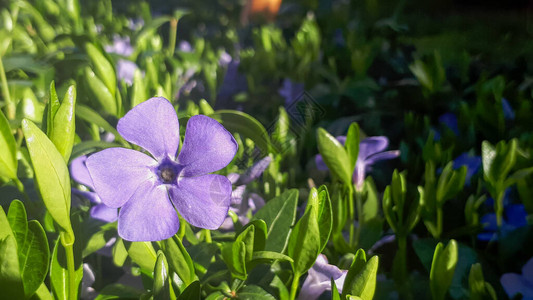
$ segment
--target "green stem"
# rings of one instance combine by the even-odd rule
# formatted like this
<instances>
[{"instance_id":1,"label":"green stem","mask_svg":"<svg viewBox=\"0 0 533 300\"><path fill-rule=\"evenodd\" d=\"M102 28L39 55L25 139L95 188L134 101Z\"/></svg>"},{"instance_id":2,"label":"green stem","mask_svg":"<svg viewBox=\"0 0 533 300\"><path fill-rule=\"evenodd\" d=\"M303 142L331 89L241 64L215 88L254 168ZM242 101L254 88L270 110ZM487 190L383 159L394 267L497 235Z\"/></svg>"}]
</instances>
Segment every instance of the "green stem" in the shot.
<instances>
[{"instance_id":1,"label":"green stem","mask_svg":"<svg viewBox=\"0 0 533 300\"><path fill-rule=\"evenodd\" d=\"M17 178L13 179L13 180L15 183L17 187L21 193L25 194L25 189L23 183Z\"/></svg>"},{"instance_id":2,"label":"green stem","mask_svg":"<svg viewBox=\"0 0 533 300\"><path fill-rule=\"evenodd\" d=\"M495 207L495 211L497 219L497 224L499 228L502 226L503 220L503 202L505 193L500 191L497 195L497 198L494 205Z\"/></svg>"},{"instance_id":3,"label":"green stem","mask_svg":"<svg viewBox=\"0 0 533 300\"><path fill-rule=\"evenodd\" d=\"M75 272L74 256L73 249L73 244L69 244L71 245L64 245L65 251L67 258L68 281L68 292L69 298L67 299L76 299L77 297L76 275Z\"/></svg>"},{"instance_id":4,"label":"green stem","mask_svg":"<svg viewBox=\"0 0 533 300\"><path fill-rule=\"evenodd\" d=\"M436 211L437 215L437 227L436 238L439 239L442 233L443 221L443 212L442 207L437 207Z\"/></svg>"},{"instance_id":5,"label":"green stem","mask_svg":"<svg viewBox=\"0 0 533 300\"><path fill-rule=\"evenodd\" d=\"M204 229L205 242L206 241L208 243L212 243L212 239L210 230L206 229Z\"/></svg>"},{"instance_id":6,"label":"green stem","mask_svg":"<svg viewBox=\"0 0 533 300\"><path fill-rule=\"evenodd\" d=\"M299 286L299 279L301 275L298 273L294 273L293 282L292 280L290 295L289 299L292 300L293 300L296 298L296 294Z\"/></svg>"},{"instance_id":7,"label":"green stem","mask_svg":"<svg viewBox=\"0 0 533 300\"><path fill-rule=\"evenodd\" d=\"M169 47L168 52L169 50L169 55L172 56L174 55L176 41L177 33L177 28L178 20L174 18L170 21L169 41Z\"/></svg>"},{"instance_id":8,"label":"green stem","mask_svg":"<svg viewBox=\"0 0 533 300\"><path fill-rule=\"evenodd\" d=\"M3 64L3 59L0 53L0 78L2 86L2 93L4 98L6 102L6 116L8 120L12 120L15 119L16 109L15 105L11 100L10 94L4 67Z\"/></svg>"},{"instance_id":9,"label":"green stem","mask_svg":"<svg viewBox=\"0 0 533 300\"><path fill-rule=\"evenodd\" d=\"M353 187L349 185L348 200L347 198L348 208L348 217L350 225L349 230L349 243L350 247L352 247L354 243L354 235L355 223L354 225L355 218L354 205L353 192Z\"/></svg>"}]
</instances>

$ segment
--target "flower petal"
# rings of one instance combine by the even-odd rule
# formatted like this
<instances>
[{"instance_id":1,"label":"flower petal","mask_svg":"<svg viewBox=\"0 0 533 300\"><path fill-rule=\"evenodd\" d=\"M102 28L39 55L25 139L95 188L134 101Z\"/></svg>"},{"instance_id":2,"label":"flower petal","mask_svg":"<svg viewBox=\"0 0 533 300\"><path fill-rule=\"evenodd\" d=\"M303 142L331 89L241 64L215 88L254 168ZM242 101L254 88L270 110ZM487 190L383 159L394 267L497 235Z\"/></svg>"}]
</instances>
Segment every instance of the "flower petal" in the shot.
<instances>
[{"instance_id":1,"label":"flower petal","mask_svg":"<svg viewBox=\"0 0 533 300\"><path fill-rule=\"evenodd\" d=\"M86 165L87 156L84 155L73 159L70 165L70 173L72 177L75 181L92 189L94 189L93 187L93 183L87 168Z\"/></svg>"},{"instance_id":2,"label":"flower petal","mask_svg":"<svg viewBox=\"0 0 533 300\"><path fill-rule=\"evenodd\" d=\"M178 211L184 219L192 225L201 228L214 230L220 227L226 216L230 205L232 189L231 183L225 176L213 174L195 177L182 177L178 179L177 185L169 189L171 199Z\"/></svg>"},{"instance_id":3,"label":"flower petal","mask_svg":"<svg viewBox=\"0 0 533 300\"><path fill-rule=\"evenodd\" d=\"M362 139L359 146L358 160L366 160L370 156L376 153L381 152L387 148L389 142L387 137L383 136L375 136Z\"/></svg>"},{"instance_id":4,"label":"flower petal","mask_svg":"<svg viewBox=\"0 0 533 300\"><path fill-rule=\"evenodd\" d=\"M147 181L142 184L128 202L122 208L119 213L118 222L118 233L123 239L131 241L157 241L169 238L175 234L179 228L179 220L176 212L169 199L167 189L164 185L155 185L151 182Z\"/></svg>"},{"instance_id":5,"label":"flower petal","mask_svg":"<svg viewBox=\"0 0 533 300\"><path fill-rule=\"evenodd\" d=\"M325 163L323 159L322 155L319 154L315 156L315 163L318 170L325 171L329 170L329 169Z\"/></svg>"},{"instance_id":6,"label":"flower petal","mask_svg":"<svg viewBox=\"0 0 533 300\"><path fill-rule=\"evenodd\" d=\"M182 149L178 157L178 162L184 166L183 175L187 177L202 175L222 169L231 162L236 153L238 145L232 135L219 123L215 120L206 116L198 115L190 118L188 122Z\"/></svg>"},{"instance_id":7,"label":"flower petal","mask_svg":"<svg viewBox=\"0 0 533 300\"><path fill-rule=\"evenodd\" d=\"M368 166L377 162L378 161L386 160L395 158L399 157L401 151L397 150L391 150L393 151L388 151L377 153L373 155L372 155L366 159L366 165Z\"/></svg>"},{"instance_id":8,"label":"flower petal","mask_svg":"<svg viewBox=\"0 0 533 300\"><path fill-rule=\"evenodd\" d=\"M528 282L525 277L518 274L512 273L504 273L500 279L500 282L503 287L509 298L513 298L516 294L521 293L524 297L524 299L529 299L525 297L533 297L533 289Z\"/></svg>"},{"instance_id":9,"label":"flower petal","mask_svg":"<svg viewBox=\"0 0 533 300\"><path fill-rule=\"evenodd\" d=\"M115 208L111 208L107 206L104 204L100 204L93 206L90 210L90 214L92 218L100 220L108 223L116 221L118 217L117 209Z\"/></svg>"},{"instance_id":10,"label":"flower petal","mask_svg":"<svg viewBox=\"0 0 533 300\"><path fill-rule=\"evenodd\" d=\"M240 177L236 184L239 185L244 185L249 183L261 176L261 175L269 165L273 159L269 156L267 156L257 162L251 167L243 174Z\"/></svg>"},{"instance_id":11,"label":"flower petal","mask_svg":"<svg viewBox=\"0 0 533 300\"><path fill-rule=\"evenodd\" d=\"M533 257L528 260L528 261L522 268L522 273L525 278L528 278L531 283L533 283Z\"/></svg>"},{"instance_id":12,"label":"flower petal","mask_svg":"<svg viewBox=\"0 0 533 300\"><path fill-rule=\"evenodd\" d=\"M151 153L155 158L160 159L164 157L168 157L174 159L178 149L180 140L178 119L175 111L171 103L163 97L154 97L136 106L120 119L117 125L118 132L128 141L142 147Z\"/></svg>"},{"instance_id":13,"label":"flower petal","mask_svg":"<svg viewBox=\"0 0 533 300\"><path fill-rule=\"evenodd\" d=\"M122 207L134 193L141 183L156 177L155 173L151 170L157 163L154 159L140 152L123 148L108 148L92 155L87 159L86 164L94 185L94 189L105 205L114 208Z\"/></svg>"}]
</instances>

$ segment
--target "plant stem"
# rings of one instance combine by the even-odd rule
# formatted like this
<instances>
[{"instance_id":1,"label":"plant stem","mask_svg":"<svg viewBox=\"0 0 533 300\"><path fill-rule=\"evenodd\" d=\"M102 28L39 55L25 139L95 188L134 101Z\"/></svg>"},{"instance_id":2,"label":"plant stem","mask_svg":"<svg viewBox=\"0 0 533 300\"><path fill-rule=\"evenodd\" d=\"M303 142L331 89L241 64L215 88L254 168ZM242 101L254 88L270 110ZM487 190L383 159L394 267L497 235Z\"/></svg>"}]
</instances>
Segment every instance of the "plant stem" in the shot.
<instances>
[{"instance_id":1,"label":"plant stem","mask_svg":"<svg viewBox=\"0 0 533 300\"><path fill-rule=\"evenodd\" d=\"M436 211L437 215L437 227L436 238L439 239L442 233L443 219L443 214L442 207L437 207Z\"/></svg>"},{"instance_id":2,"label":"plant stem","mask_svg":"<svg viewBox=\"0 0 533 300\"><path fill-rule=\"evenodd\" d=\"M177 33L177 28L178 20L174 18L170 21L169 41L169 45L168 52L169 50L169 55L172 56L174 55L176 41Z\"/></svg>"},{"instance_id":3,"label":"plant stem","mask_svg":"<svg viewBox=\"0 0 533 300\"><path fill-rule=\"evenodd\" d=\"M292 280L290 295L289 299L292 300L293 300L296 298L296 294L298 289L299 283L299 279L301 275L298 273L294 273L293 282Z\"/></svg>"},{"instance_id":4,"label":"plant stem","mask_svg":"<svg viewBox=\"0 0 533 300\"><path fill-rule=\"evenodd\" d=\"M349 243L350 247L352 247L354 243L354 232L355 226L354 222L355 220L353 192L353 188L350 184L349 189L347 202L348 204L348 218L350 223L349 228Z\"/></svg>"},{"instance_id":5,"label":"plant stem","mask_svg":"<svg viewBox=\"0 0 533 300\"><path fill-rule=\"evenodd\" d=\"M503 189L503 192L500 190L497 195L497 198L494 205L495 207L495 211L497 220L497 224L499 228L502 226L503 220L503 201L505 193Z\"/></svg>"},{"instance_id":6,"label":"plant stem","mask_svg":"<svg viewBox=\"0 0 533 300\"><path fill-rule=\"evenodd\" d=\"M15 119L16 108L14 104L11 100L10 94L4 67L3 64L3 59L0 53L0 78L2 86L2 93L4 98L6 102L6 116L8 120L12 120Z\"/></svg>"},{"instance_id":7,"label":"plant stem","mask_svg":"<svg viewBox=\"0 0 533 300\"><path fill-rule=\"evenodd\" d=\"M364 223L363 208L363 198L362 191L360 191L356 189L355 194L356 209L358 222L358 225L356 229L354 243L352 246L356 247L358 245L360 237L361 230Z\"/></svg>"},{"instance_id":8,"label":"plant stem","mask_svg":"<svg viewBox=\"0 0 533 300\"><path fill-rule=\"evenodd\" d=\"M75 272L74 254L73 251L73 244L69 244L71 245L64 245L66 255L67 259L68 281L68 292L69 298L67 299L76 299L77 297L76 275Z\"/></svg>"},{"instance_id":9,"label":"plant stem","mask_svg":"<svg viewBox=\"0 0 533 300\"><path fill-rule=\"evenodd\" d=\"M212 239L210 230L206 229L204 229L205 242L206 241L208 243L212 243Z\"/></svg>"}]
</instances>

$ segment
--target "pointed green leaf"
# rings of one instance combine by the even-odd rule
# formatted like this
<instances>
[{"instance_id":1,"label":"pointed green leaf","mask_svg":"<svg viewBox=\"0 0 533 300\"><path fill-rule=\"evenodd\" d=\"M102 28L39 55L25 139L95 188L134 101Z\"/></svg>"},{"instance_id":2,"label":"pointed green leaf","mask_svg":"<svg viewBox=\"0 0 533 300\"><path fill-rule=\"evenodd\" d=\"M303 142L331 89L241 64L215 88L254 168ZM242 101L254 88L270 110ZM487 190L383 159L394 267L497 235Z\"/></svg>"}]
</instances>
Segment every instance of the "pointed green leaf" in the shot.
<instances>
[{"instance_id":1,"label":"pointed green leaf","mask_svg":"<svg viewBox=\"0 0 533 300\"><path fill-rule=\"evenodd\" d=\"M346 185L352 185L352 177L353 169L350 169L350 159L345 149L337 140L337 139L322 128L319 128L317 132L317 142L319 151L324 161L328 167L331 173L341 180Z\"/></svg>"},{"instance_id":2,"label":"pointed green leaf","mask_svg":"<svg viewBox=\"0 0 533 300\"><path fill-rule=\"evenodd\" d=\"M157 255L151 243L152 242L128 242L124 241L125 247L129 255L133 262L140 266L141 268L151 272L154 268L157 259Z\"/></svg>"},{"instance_id":3,"label":"pointed green leaf","mask_svg":"<svg viewBox=\"0 0 533 300\"><path fill-rule=\"evenodd\" d=\"M147 100L148 98L144 81L145 81L141 72L138 68L134 72L133 84L132 87L131 106L132 108L141 103Z\"/></svg>"},{"instance_id":4,"label":"pointed green leaf","mask_svg":"<svg viewBox=\"0 0 533 300\"><path fill-rule=\"evenodd\" d=\"M24 284L24 289L26 297L29 297L34 294L43 282L47 275L50 258L50 252L47 238L43 228L38 221L33 220L28 223L28 232L24 244L18 249L21 274Z\"/></svg>"},{"instance_id":5,"label":"pointed green leaf","mask_svg":"<svg viewBox=\"0 0 533 300\"><path fill-rule=\"evenodd\" d=\"M16 143L13 135L11 131L11 128L7 119L0 109L0 177L7 177L11 179L17 179L17 174Z\"/></svg>"},{"instance_id":6,"label":"pointed green leaf","mask_svg":"<svg viewBox=\"0 0 533 300\"><path fill-rule=\"evenodd\" d=\"M315 262L321 249L320 233L317 218L317 214L315 209L309 209L295 226L290 235L288 249L288 255L294 260L293 267L295 273L304 274Z\"/></svg>"},{"instance_id":7,"label":"pointed green leaf","mask_svg":"<svg viewBox=\"0 0 533 300\"><path fill-rule=\"evenodd\" d=\"M358 124L354 122L350 126L346 138L346 142L344 146L350 160L349 169L354 170L359 152L360 132Z\"/></svg>"},{"instance_id":8,"label":"pointed green leaf","mask_svg":"<svg viewBox=\"0 0 533 300\"><path fill-rule=\"evenodd\" d=\"M84 74L85 84L94 95L96 99L102 108L108 113L117 116L118 112L118 107L114 97L109 90L105 85L95 74L89 67L85 67Z\"/></svg>"},{"instance_id":9,"label":"pointed green leaf","mask_svg":"<svg viewBox=\"0 0 533 300\"><path fill-rule=\"evenodd\" d=\"M161 300L170 299L171 292L170 289L169 275L170 273L167 261L163 252L159 251L157 255L157 259L155 264L154 273L154 278L152 291L154 300Z\"/></svg>"},{"instance_id":10,"label":"pointed green leaf","mask_svg":"<svg viewBox=\"0 0 533 300\"><path fill-rule=\"evenodd\" d=\"M452 239L445 248L442 243L437 244L434 254L430 274L430 286L433 299L444 299L452 281L458 259L458 247L456 241Z\"/></svg>"},{"instance_id":11,"label":"pointed green leaf","mask_svg":"<svg viewBox=\"0 0 533 300\"><path fill-rule=\"evenodd\" d=\"M116 87L117 85L115 71L112 65L96 46L90 43L86 43L85 48L94 68L96 73L105 85L111 94L111 95L115 95Z\"/></svg>"},{"instance_id":12,"label":"pointed green leaf","mask_svg":"<svg viewBox=\"0 0 533 300\"><path fill-rule=\"evenodd\" d=\"M201 99L199 102L199 104L200 112L205 115L209 115L214 113L215 112L208 102L205 99Z\"/></svg>"},{"instance_id":13,"label":"pointed green leaf","mask_svg":"<svg viewBox=\"0 0 533 300\"><path fill-rule=\"evenodd\" d=\"M43 132L32 122L24 119L22 123L22 128L33 166L39 191L47 209L53 218L66 233L69 234L73 242L74 237L70 219L71 192L70 179L68 169L64 160L53 144Z\"/></svg>"},{"instance_id":14,"label":"pointed green leaf","mask_svg":"<svg viewBox=\"0 0 533 300\"><path fill-rule=\"evenodd\" d=\"M237 241L230 243L225 243L222 247L221 253L224 261L230 270L233 277L245 280L247 275L246 266L246 248L245 244L241 241Z\"/></svg>"},{"instance_id":15,"label":"pointed green leaf","mask_svg":"<svg viewBox=\"0 0 533 300\"><path fill-rule=\"evenodd\" d=\"M260 287L255 285L248 285L238 291L238 299L249 300L275 300L275 298L270 294Z\"/></svg>"},{"instance_id":16,"label":"pointed green leaf","mask_svg":"<svg viewBox=\"0 0 533 300\"><path fill-rule=\"evenodd\" d=\"M28 230L27 214L24 205L21 201L17 200L13 200L10 205L7 216L11 229L17 242L18 249L22 248L24 244Z\"/></svg>"},{"instance_id":17,"label":"pointed green leaf","mask_svg":"<svg viewBox=\"0 0 533 300\"><path fill-rule=\"evenodd\" d=\"M187 287L183 292L179 295L178 300L200 300L201 298L201 286L199 281L195 281L190 284Z\"/></svg>"},{"instance_id":18,"label":"pointed green leaf","mask_svg":"<svg viewBox=\"0 0 533 300\"><path fill-rule=\"evenodd\" d=\"M68 163L74 142L75 134L75 114L76 92L76 88L72 84L68 89L59 108L55 114L53 121L52 129L48 136L54 144L63 157L66 163Z\"/></svg>"},{"instance_id":19,"label":"pointed green leaf","mask_svg":"<svg viewBox=\"0 0 533 300\"><path fill-rule=\"evenodd\" d=\"M193 262L189 254L183 245L181 241L176 235L171 238L166 240L161 241L162 249L171 267L176 273L184 283L186 286L192 283L195 279L195 271Z\"/></svg>"},{"instance_id":20,"label":"pointed green leaf","mask_svg":"<svg viewBox=\"0 0 533 300\"><path fill-rule=\"evenodd\" d=\"M47 105L47 118L46 116L47 122L47 135L49 136L53 129L53 121L56 113L60 106L61 105L58 97L57 94L54 81L53 80L50 84L50 97L49 101Z\"/></svg>"},{"instance_id":21,"label":"pointed green leaf","mask_svg":"<svg viewBox=\"0 0 533 300\"><path fill-rule=\"evenodd\" d=\"M268 229L265 250L283 253L288 243L290 230L294 223L296 218L296 213L298 198L298 190L294 189L286 191L282 194L270 200L254 215L254 219L262 219L266 224Z\"/></svg>"},{"instance_id":22,"label":"pointed green leaf","mask_svg":"<svg viewBox=\"0 0 533 300\"><path fill-rule=\"evenodd\" d=\"M2 207L0 205L0 289L2 292L2 296L8 299L24 299L24 290L21 278L18 260L16 239L9 225L8 219Z\"/></svg>"}]
</instances>

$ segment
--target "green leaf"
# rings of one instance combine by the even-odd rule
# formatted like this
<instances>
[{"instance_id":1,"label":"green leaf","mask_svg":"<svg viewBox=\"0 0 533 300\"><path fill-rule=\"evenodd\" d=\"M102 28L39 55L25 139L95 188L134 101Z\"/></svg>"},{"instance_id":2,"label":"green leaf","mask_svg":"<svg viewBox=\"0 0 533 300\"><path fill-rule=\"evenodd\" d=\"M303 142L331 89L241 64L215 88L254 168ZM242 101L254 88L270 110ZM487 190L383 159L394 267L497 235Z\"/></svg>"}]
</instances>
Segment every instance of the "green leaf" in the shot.
<instances>
[{"instance_id":1,"label":"green leaf","mask_svg":"<svg viewBox=\"0 0 533 300\"><path fill-rule=\"evenodd\" d=\"M343 288L342 297L344 299L348 295L360 297L360 298L365 300L373 298L376 286L376 279L379 262L379 258L375 255L367 261L365 253L363 249L359 249L356 254L346 277Z\"/></svg>"},{"instance_id":2,"label":"green leaf","mask_svg":"<svg viewBox=\"0 0 533 300\"><path fill-rule=\"evenodd\" d=\"M108 113L117 116L118 112L118 107L114 97L107 87L105 85L95 74L88 66L84 70L84 74L85 84L94 95L96 99L102 108Z\"/></svg>"},{"instance_id":3,"label":"green leaf","mask_svg":"<svg viewBox=\"0 0 533 300\"><path fill-rule=\"evenodd\" d=\"M276 260L287 261L291 263L293 263L293 259L288 256L285 255L277 252L267 251L255 251L253 254L252 260L271 261Z\"/></svg>"},{"instance_id":4,"label":"green leaf","mask_svg":"<svg viewBox=\"0 0 533 300\"><path fill-rule=\"evenodd\" d=\"M247 275L246 266L246 245L241 241L236 241L231 243L225 243L222 247L222 251L221 251L224 261L230 270L233 277L245 280Z\"/></svg>"},{"instance_id":5,"label":"green leaf","mask_svg":"<svg viewBox=\"0 0 533 300\"><path fill-rule=\"evenodd\" d=\"M199 104L200 112L205 115L210 115L214 113L216 113L215 112L208 102L204 99L201 99L199 102Z\"/></svg>"},{"instance_id":6,"label":"green leaf","mask_svg":"<svg viewBox=\"0 0 533 300\"><path fill-rule=\"evenodd\" d=\"M75 113L76 93L76 89L74 85L71 85L68 89L60 106L53 118L53 122L52 129L48 136L64 159L66 163L68 163L74 142L75 134Z\"/></svg>"},{"instance_id":7,"label":"green leaf","mask_svg":"<svg viewBox=\"0 0 533 300\"><path fill-rule=\"evenodd\" d=\"M180 278L187 287L189 285L196 279L194 265L192 260L190 256L180 240L176 235L171 238L166 240L161 241L161 246L164 253L171 267L174 271Z\"/></svg>"},{"instance_id":8,"label":"green leaf","mask_svg":"<svg viewBox=\"0 0 533 300\"><path fill-rule=\"evenodd\" d=\"M256 285L248 285L238 291L237 295L238 299L249 300L274 300L275 298L270 294L260 287Z\"/></svg>"},{"instance_id":9,"label":"green leaf","mask_svg":"<svg viewBox=\"0 0 533 300\"><path fill-rule=\"evenodd\" d=\"M71 241L75 241L70 219L71 192L70 179L68 169L62 155L57 150L53 144L43 132L32 122L28 120L23 120L22 127L26 142L34 169L38 188L45 205L52 217L58 224L69 236Z\"/></svg>"},{"instance_id":10,"label":"green leaf","mask_svg":"<svg viewBox=\"0 0 533 300\"><path fill-rule=\"evenodd\" d=\"M55 117L56 113L60 106L61 105L58 97L57 94L54 81L53 80L50 84L50 97L49 101L47 105L47 118L46 116L47 122L47 132L46 132L48 136L50 135L53 129L53 121Z\"/></svg>"},{"instance_id":11,"label":"green leaf","mask_svg":"<svg viewBox=\"0 0 533 300\"><path fill-rule=\"evenodd\" d=\"M350 160L349 169L354 170L359 152L360 132L358 124L354 122L350 126L346 137L346 141L344 147L348 156Z\"/></svg>"},{"instance_id":12,"label":"green leaf","mask_svg":"<svg viewBox=\"0 0 533 300\"><path fill-rule=\"evenodd\" d=\"M341 296L339 292L334 279L332 277L331 280L331 290L332 296L331 300L341 300Z\"/></svg>"},{"instance_id":13,"label":"green leaf","mask_svg":"<svg viewBox=\"0 0 533 300\"><path fill-rule=\"evenodd\" d=\"M353 169L350 169L350 158L344 147L337 141L337 139L330 134L323 128L319 128L317 132L317 142L319 151L324 161L328 167L331 173L341 180L344 184L348 186L352 184L352 177Z\"/></svg>"},{"instance_id":14,"label":"green leaf","mask_svg":"<svg viewBox=\"0 0 533 300\"><path fill-rule=\"evenodd\" d=\"M7 119L0 109L0 177L7 177L11 179L17 179L17 166L16 151L17 149L15 140L13 135L11 131L11 128Z\"/></svg>"},{"instance_id":15,"label":"green leaf","mask_svg":"<svg viewBox=\"0 0 533 300\"><path fill-rule=\"evenodd\" d=\"M68 288L69 276L67 268L67 260L64 247L61 246L60 238L58 238L55 244L52 255L52 261L50 265L50 283L52 287L52 292L54 293L55 299L60 300L68 300ZM76 287L78 287L81 282L83 275L83 268L81 262L75 272L75 279Z\"/></svg>"},{"instance_id":16,"label":"green leaf","mask_svg":"<svg viewBox=\"0 0 533 300\"><path fill-rule=\"evenodd\" d=\"M463 188L465 181L467 170L466 166L462 166L459 170L453 171L453 162L449 162L445 167L442 172L439 178L437 185L436 198L437 196L437 205L442 206L447 200L451 199L457 195Z\"/></svg>"},{"instance_id":17,"label":"green leaf","mask_svg":"<svg viewBox=\"0 0 533 300\"><path fill-rule=\"evenodd\" d=\"M255 230L255 226L252 225L247 227L236 237L235 242L237 243L241 242L244 243L245 247L245 262L248 262L252 260L254 242Z\"/></svg>"},{"instance_id":18,"label":"green leaf","mask_svg":"<svg viewBox=\"0 0 533 300\"><path fill-rule=\"evenodd\" d=\"M111 125L94 110L86 106L78 104L76 107L76 116L83 120L96 125L100 127L106 131L114 135L116 140L122 142L123 144L127 144L115 128Z\"/></svg>"},{"instance_id":19,"label":"green leaf","mask_svg":"<svg viewBox=\"0 0 533 300\"><path fill-rule=\"evenodd\" d=\"M90 43L86 43L85 48L94 68L95 66L95 71L98 76L103 82L107 88L114 97L117 85L115 71L112 65L97 47Z\"/></svg>"},{"instance_id":20,"label":"green leaf","mask_svg":"<svg viewBox=\"0 0 533 300\"><path fill-rule=\"evenodd\" d=\"M128 242L124 241L125 247L129 255L133 262L140 266L141 268L146 270L150 272L154 269L155 263L156 263L157 255L151 243L152 242Z\"/></svg>"},{"instance_id":21,"label":"green leaf","mask_svg":"<svg viewBox=\"0 0 533 300\"><path fill-rule=\"evenodd\" d=\"M0 289L2 292L2 296L8 299L24 299L24 289L22 284L18 258L16 241L13 233L11 230L7 217L2 207L0 205Z\"/></svg>"},{"instance_id":22,"label":"green leaf","mask_svg":"<svg viewBox=\"0 0 533 300\"><path fill-rule=\"evenodd\" d=\"M484 177L490 184L495 185L499 183L503 183L508 174L516 162L516 150L518 142L515 138L508 143L501 141L494 147L487 141L483 141L482 146L482 158Z\"/></svg>"},{"instance_id":23,"label":"green leaf","mask_svg":"<svg viewBox=\"0 0 533 300\"><path fill-rule=\"evenodd\" d=\"M128 253L126 248L125 247L124 242L119 236L112 248L113 262L116 266L122 267L124 263L128 256Z\"/></svg>"},{"instance_id":24,"label":"green leaf","mask_svg":"<svg viewBox=\"0 0 533 300\"><path fill-rule=\"evenodd\" d=\"M446 294L451 284L454 275L455 269L458 259L458 247L456 241L452 239L445 248L442 243L437 244L433 258L430 274L430 286L433 299L445 299Z\"/></svg>"},{"instance_id":25,"label":"green leaf","mask_svg":"<svg viewBox=\"0 0 533 300\"><path fill-rule=\"evenodd\" d=\"M190 284L187 287L179 296L177 299L180 300L200 300L201 298L201 286L199 281L195 281Z\"/></svg>"},{"instance_id":26,"label":"green leaf","mask_svg":"<svg viewBox=\"0 0 533 300\"><path fill-rule=\"evenodd\" d=\"M54 300L52 296L45 283L43 282L39 287L32 298L32 300Z\"/></svg>"},{"instance_id":27,"label":"green leaf","mask_svg":"<svg viewBox=\"0 0 533 300\"><path fill-rule=\"evenodd\" d=\"M28 223L28 229L24 244L19 246L18 252L19 254L19 264L23 281L25 294L27 298L34 294L43 282L47 275L50 258L50 252L47 238L43 228L38 221L33 220Z\"/></svg>"},{"instance_id":28,"label":"green leaf","mask_svg":"<svg viewBox=\"0 0 533 300\"><path fill-rule=\"evenodd\" d=\"M10 205L7 216L8 221L14 236L17 243L18 249L22 248L24 244L28 230L27 214L24 205L21 201L17 200L13 200Z\"/></svg>"},{"instance_id":29,"label":"green leaf","mask_svg":"<svg viewBox=\"0 0 533 300\"><path fill-rule=\"evenodd\" d=\"M120 299L124 300L129 299L140 299L143 292L136 289L132 287L120 284L112 284L108 285L101 290L95 300L103 300Z\"/></svg>"},{"instance_id":30,"label":"green leaf","mask_svg":"<svg viewBox=\"0 0 533 300\"><path fill-rule=\"evenodd\" d=\"M154 270L154 278L152 291L154 300L159 300L170 299L171 292L170 289L169 275L170 273L167 261L163 252L159 251L157 255L157 258Z\"/></svg>"},{"instance_id":31,"label":"green leaf","mask_svg":"<svg viewBox=\"0 0 533 300\"><path fill-rule=\"evenodd\" d=\"M288 255L294 260L293 267L294 272L298 274L304 274L315 262L320 252L321 244L319 227L317 219L317 213L315 209L309 209L297 223L290 235L288 249Z\"/></svg>"},{"instance_id":32,"label":"green leaf","mask_svg":"<svg viewBox=\"0 0 533 300\"><path fill-rule=\"evenodd\" d=\"M265 250L283 253L288 243L290 230L294 223L296 218L296 213L298 198L298 190L294 189L291 189L286 191L282 194L270 200L254 215L254 219L262 219L266 224L268 229Z\"/></svg>"},{"instance_id":33,"label":"green leaf","mask_svg":"<svg viewBox=\"0 0 533 300\"><path fill-rule=\"evenodd\" d=\"M147 100L148 98L144 81L143 75L139 69L136 69L134 72L133 84L132 87L131 106L132 108L141 103Z\"/></svg>"},{"instance_id":34,"label":"green leaf","mask_svg":"<svg viewBox=\"0 0 533 300\"><path fill-rule=\"evenodd\" d=\"M490 284L484 280L481 264L477 263L471 266L469 275L468 279L470 292L470 300L478 300L489 299L496 300L497 298L496 294L494 290Z\"/></svg>"},{"instance_id":35,"label":"green leaf","mask_svg":"<svg viewBox=\"0 0 533 300\"><path fill-rule=\"evenodd\" d=\"M264 153L270 153L274 150L271 144L269 135L263 125L253 117L243 112L231 110L217 110L214 114L208 115L212 118L219 120L223 124L226 129L232 133L239 133L243 139L248 138L252 140Z\"/></svg>"}]
</instances>

